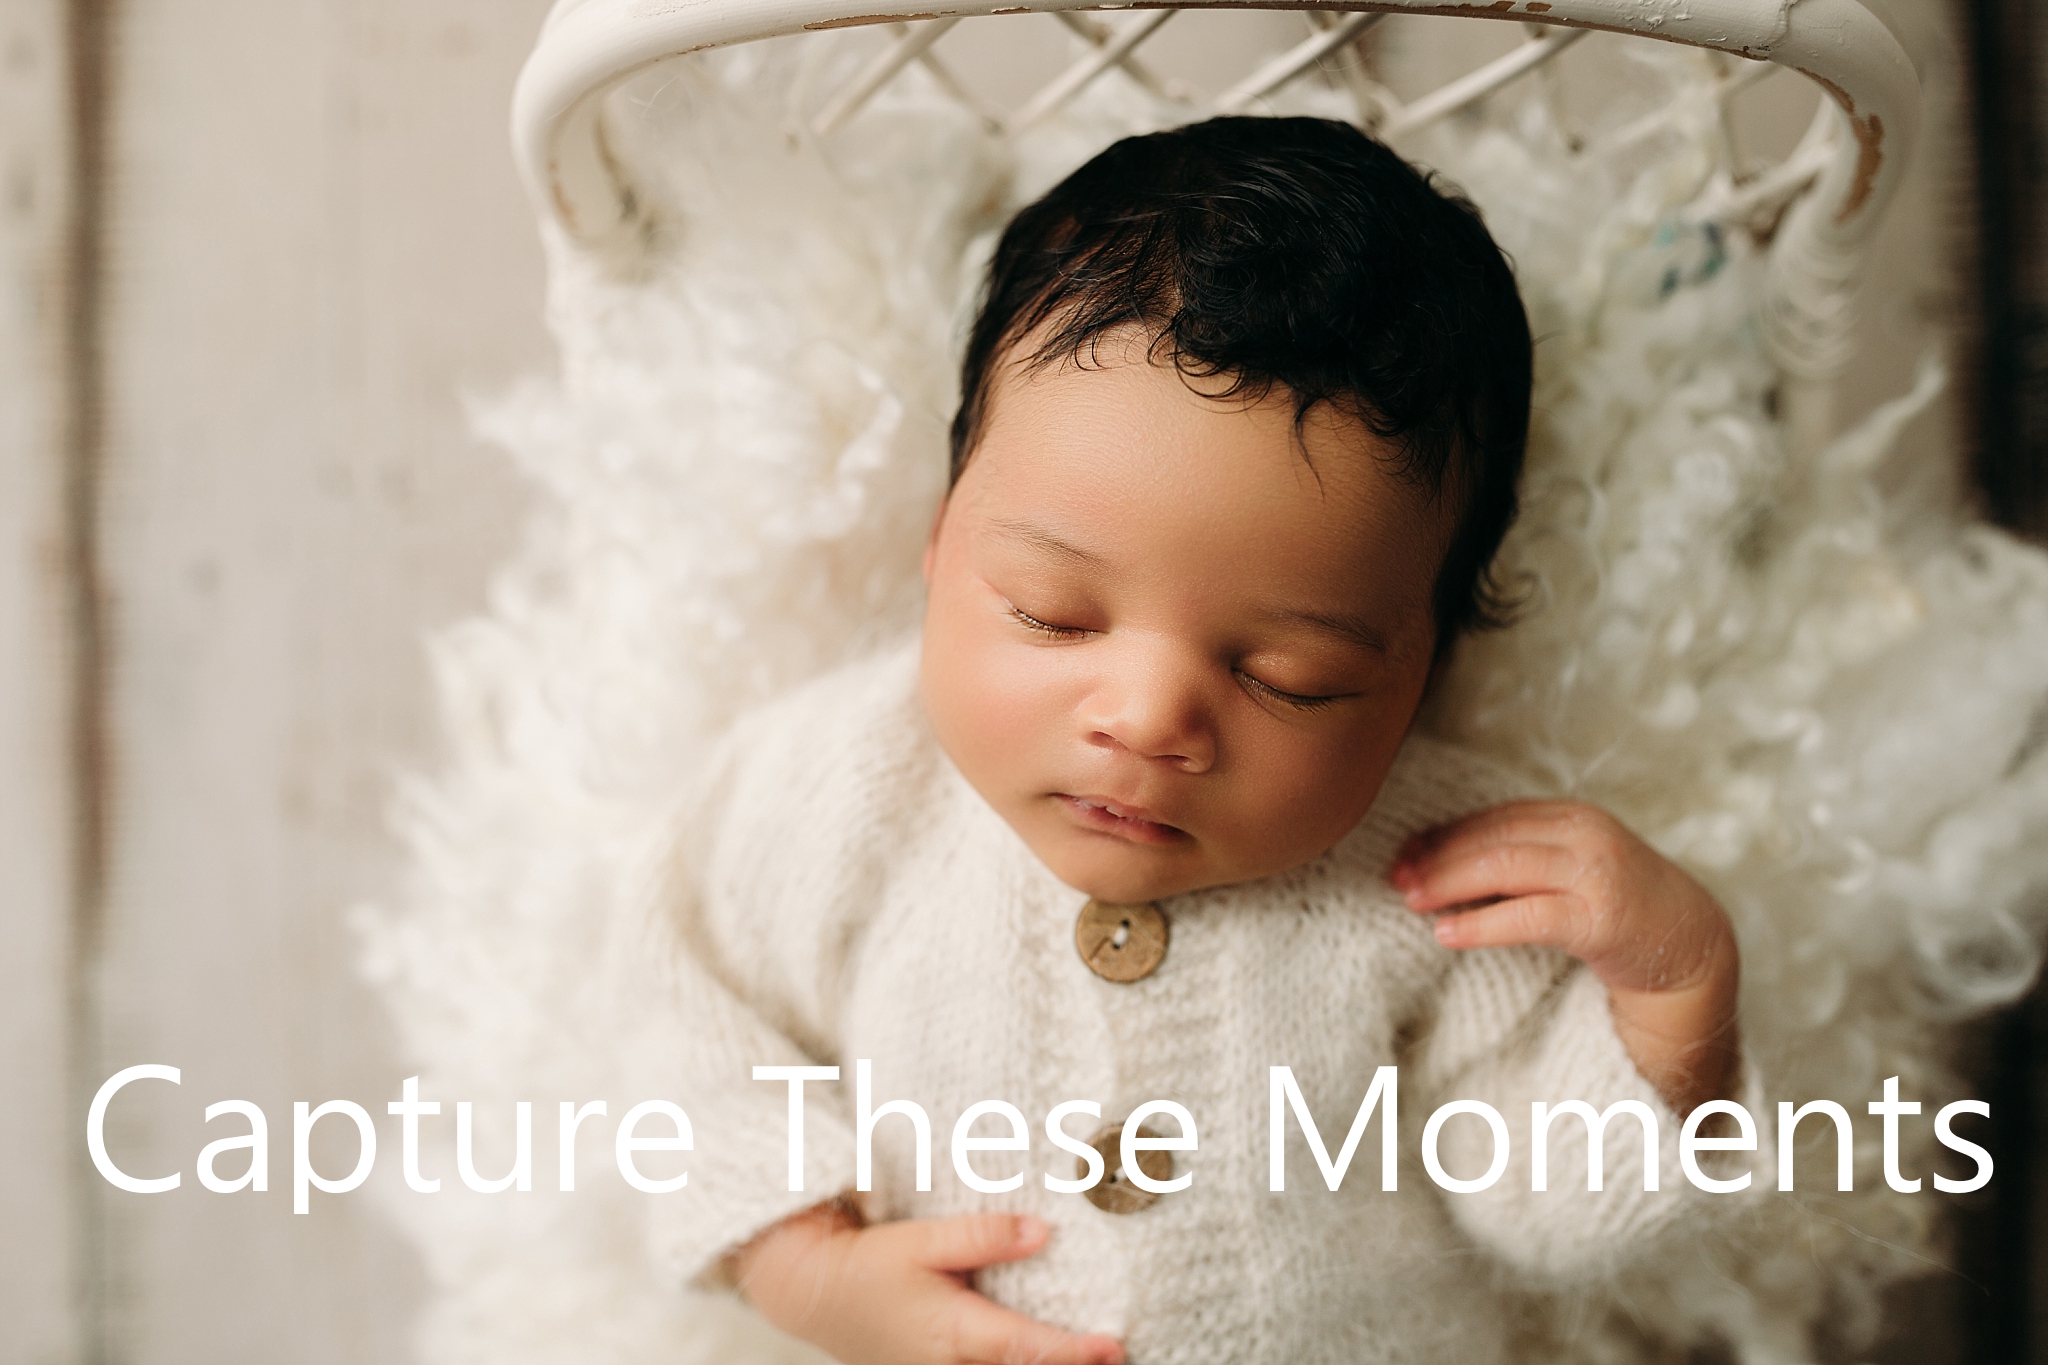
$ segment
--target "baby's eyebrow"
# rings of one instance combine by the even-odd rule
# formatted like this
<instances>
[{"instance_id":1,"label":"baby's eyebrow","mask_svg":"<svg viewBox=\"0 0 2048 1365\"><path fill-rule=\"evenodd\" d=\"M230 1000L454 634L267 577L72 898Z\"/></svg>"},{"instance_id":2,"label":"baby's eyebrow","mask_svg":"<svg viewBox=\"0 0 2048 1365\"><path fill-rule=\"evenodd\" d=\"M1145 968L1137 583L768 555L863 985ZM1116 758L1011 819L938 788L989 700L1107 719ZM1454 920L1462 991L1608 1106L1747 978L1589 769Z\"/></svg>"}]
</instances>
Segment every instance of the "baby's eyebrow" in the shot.
<instances>
[{"instance_id":1,"label":"baby's eyebrow","mask_svg":"<svg viewBox=\"0 0 2048 1365\"><path fill-rule=\"evenodd\" d=\"M1388 652L1387 637L1363 618L1346 614L1326 614L1312 611L1280 610L1270 613L1272 618L1283 622L1303 624L1340 637L1382 655Z\"/></svg>"},{"instance_id":2,"label":"baby's eyebrow","mask_svg":"<svg viewBox=\"0 0 2048 1365\"><path fill-rule=\"evenodd\" d=\"M998 518L992 523L995 528L1036 547L1078 564L1099 568L1105 563L1100 556L1060 537L1047 529L1027 522Z\"/></svg>"}]
</instances>

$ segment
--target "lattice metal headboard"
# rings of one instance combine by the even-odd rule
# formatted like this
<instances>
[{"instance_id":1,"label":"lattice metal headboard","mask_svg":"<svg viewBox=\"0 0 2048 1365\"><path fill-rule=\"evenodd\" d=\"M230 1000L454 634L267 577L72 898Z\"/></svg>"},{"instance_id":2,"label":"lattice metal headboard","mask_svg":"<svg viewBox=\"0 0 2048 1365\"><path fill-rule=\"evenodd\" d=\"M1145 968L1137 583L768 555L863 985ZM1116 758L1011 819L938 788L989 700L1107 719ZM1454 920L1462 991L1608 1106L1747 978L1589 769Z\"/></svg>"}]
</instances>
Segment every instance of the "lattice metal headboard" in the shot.
<instances>
[{"instance_id":1,"label":"lattice metal headboard","mask_svg":"<svg viewBox=\"0 0 2048 1365\"><path fill-rule=\"evenodd\" d=\"M1620 32L1721 51L1754 62L1722 78L1723 101L1778 65L1801 72L1827 93L1813 127L1785 162L1740 186L1722 185L1692 211L1699 217L1732 220L1795 199L1773 243L1767 330L1774 355L1797 382L1798 421L1816 439L1827 428L1827 383L1852 353L1857 255L1899 181L1915 133L1920 85L1912 63L1892 32L1857 0L1509 0L1461 5L1418 0L1342 0L1331 5L1280 0L1186 0L1174 7L1132 6L1118 19L1099 18L1064 0L958 0L940 12L880 13L872 0L558 0L519 79L512 113L518 163L545 231L568 250L623 250L635 197L604 148L605 95L639 70L675 55L781 35L862 25L894 24L898 36L808 117L813 131L827 137L843 127L898 73L915 62L998 132L1017 132L1059 109L1112 67L1158 93L1179 96L1138 56L1139 48L1178 12L1241 8L1296 9L1307 13L1313 31L1300 42L1258 61L1216 98L1191 104L1190 117L1249 110L1393 13L1515 21L1528 26L1527 42L1406 104L1349 66L1343 68L1362 125L1385 136L1400 137L1466 107L1555 58L1589 31ZM991 109L933 51L938 40L966 18L1051 12L1086 42L1081 54L1013 112Z\"/></svg>"}]
</instances>

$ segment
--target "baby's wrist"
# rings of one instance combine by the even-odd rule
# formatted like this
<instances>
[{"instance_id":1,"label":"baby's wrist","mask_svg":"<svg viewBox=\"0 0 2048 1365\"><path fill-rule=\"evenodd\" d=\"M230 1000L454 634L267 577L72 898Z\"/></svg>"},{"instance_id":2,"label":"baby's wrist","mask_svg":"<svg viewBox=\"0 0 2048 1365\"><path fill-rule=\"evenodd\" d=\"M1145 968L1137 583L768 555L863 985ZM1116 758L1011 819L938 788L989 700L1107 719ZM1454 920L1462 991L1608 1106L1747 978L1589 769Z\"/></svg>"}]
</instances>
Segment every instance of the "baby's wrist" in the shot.
<instances>
[{"instance_id":1,"label":"baby's wrist","mask_svg":"<svg viewBox=\"0 0 2048 1365\"><path fill-rule=\"evenodd\" d=\"M1729 1098L1738 1068L1739 1032L1734 979L1715 977L1677 991L1634 991L1609 987L1609 1003L1618 1033L1639 1072L1681 1117L1702 1102Z\"/></svg>"},{"instance_id":2,"label":"baby's wrist","mask_svg":"<svg viewBox=\"0 0 2048 1365\"><path fill-rule=\"evenodd\" d=\"M727 1281L759 1309L763 1307L757 1291L772 1287L786 1269L805 1261L839 1236L861 1230L868 1224L856 1201L848 1194L793 1213L757 1233L752 1239L727 1253L720 1265Z\"/></svg>"}]
</instances>

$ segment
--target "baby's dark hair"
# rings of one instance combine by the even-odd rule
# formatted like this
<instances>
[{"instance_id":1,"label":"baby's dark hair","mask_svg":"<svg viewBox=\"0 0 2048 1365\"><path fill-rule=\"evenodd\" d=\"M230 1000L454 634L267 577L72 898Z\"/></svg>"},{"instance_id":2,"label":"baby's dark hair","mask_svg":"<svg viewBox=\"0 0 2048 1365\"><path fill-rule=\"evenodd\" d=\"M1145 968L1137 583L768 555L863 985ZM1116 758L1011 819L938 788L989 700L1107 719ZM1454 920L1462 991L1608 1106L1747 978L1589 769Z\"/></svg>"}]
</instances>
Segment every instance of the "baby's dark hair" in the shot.
<instances>
[{"instance_id":1,"label":"baby's dark hair","mask_svg":"<svg viewBox=\"0 0 2048 1365\"><path fill-rule=\"evenodd\" d=\"M1035 338L1026 366L1092 362L1095 343L1112 330L1134 326L1155 337L1152 351L1215 396L1256 400L1279 386L1294 397L1297 426L1318 403L1333 403L1398 451L1399 473L1435 498L1457 498L1460 514L1436 580L1433 603L1439 652L1467 628L1502 623L1508 608L1489 568L1514 515L1529 420L1532 339L1511 269L1473 206L1349 124L1312 118L1227 117L1116 142L1015 216L1000 238L964 358L961 402L951 430L953 480L965 469L985 422L994 366L1027 335Z\"/></svg>"}]
</instances>

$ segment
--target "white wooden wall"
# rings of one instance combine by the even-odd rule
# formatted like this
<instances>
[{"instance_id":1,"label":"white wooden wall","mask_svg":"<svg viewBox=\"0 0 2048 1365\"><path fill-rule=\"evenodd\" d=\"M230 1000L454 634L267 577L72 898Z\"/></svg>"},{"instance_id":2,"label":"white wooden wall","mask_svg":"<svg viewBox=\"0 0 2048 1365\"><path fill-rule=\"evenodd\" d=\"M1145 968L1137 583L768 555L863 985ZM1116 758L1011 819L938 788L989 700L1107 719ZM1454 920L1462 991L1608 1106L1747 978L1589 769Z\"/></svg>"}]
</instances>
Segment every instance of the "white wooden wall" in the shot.
<instances>
[{"instance_id":1,"label":"white wooden wall","mask_svg":"<svg viewBox=\"0 0 2048 1365\"><path fill-rule=\"evenodd\" d=\"M183 1066L184 1088L131 1107L136 1170L190 1168L207 1101L252 1098L273 1118L272 1155L288 1154L291 1101L351 1097L376 1109L396 1080L378 1015L352 977L343 909L386 888L393 856L381 823L394 768L424 761L433 746L418 640L423 630L476 607L484 574L510 541L521 507L497 461L474 447L461 422L460 395L546 364L538 250L504 150L510 84L543 12L536 0L132 0L119 6L113 51L104 349L109 405L98 525L108 601L112 849L95 990L100 1074L139 1060ZM106 1353L121 1361L371 1362L397 1360L419 1269L360 1197L292 1216L287 1171L266 1197L218 1197L195 1186L153 1198L103 1194Z\"/></svg>"},{"instance_id":2,"label":"white wooden wall","mask_svg":"<svg viewBox=\"0 0 2048 1365\"><path fill-rule=\"evenodd\" d=\"M77 0L5 0L0 23L0 1030L0 1365L319 1365L400 1362L420 1269L363 1198L325 1200L303 1219L289 1213L290 1103L346 1097L377 1107L399 1079L383 1023L353 976L342 910L391 886L397 859L382 822L394 772L431 764L437 748L418 642L424 631L477 608L487 572L515 534L524 495L464 430L460 399L548 365L538 248L511 173L503 126L511 82L545 0L107 0L114 41L93 53L109 89L95 312L74 317L64 271L77 203L66 33ZM1953 301L1946 231L1960 191L1952 148L1929 163L1879 249L1880 318L1851 406L1890 391ZM190 1174L206 1102L255 1099L273 1120L270 1195L208 1195ZM184 1086L140 1085L122 1098L111 1147L139 1175L185 1170L185 1189L147 1198L112 1191L84 1164L83 1107L100 1078L138 1061L182 1066ZM96 545L104 667L80 669L76 549ZM73 816L96 792L106 811L103 895L77 880ZM105 406L84 433L70 421L80 354L102 375ZM95 772L74 761L80 715L104 721L107 763ZM81 523L66 490L91 491Z\"/></svg>"},{"instance_id":3,"label":"white wooden wall","mask_svg":"<svg viewBox=\"0 0 2048 1365\"><path fill-rule=\"evenodd\" d=\"M350 1097L374 1105L397 1080L382 1022L352 975L342 910L389 887L394 859L382 822L394 770L429 763L435 746L419 646L421 631L478 607L487 570L511 541L523 503L500 464L465 434L460 399L548 365L539 252L505 150L510 84L545 9L541 0L136 0L113 5L113 45L99 53L110 92L98 334L107 400L95 519L105 593L108 855L103 903L72 904L67 700L96 682L69 677L63 481L75 471L65 418L62 275L66 206L65 3L11 0L0 15L0 682L0 1009L7 1040L0 1140L0 1361L261 1363L401 1361L418 1267L360 1197L291 1216L288 1168L262 1197L208 1195L190 1173L207 1101L252 1098L273 1118L272 1155L288 1154L291 1101ZM145 1060L183 1067L184 1087L141 1085L122 1098L111 1147L138 1174L185 1170L185 1188L163 1196L122 1195L83 1171L82 1108L98 1078ZM82 965L69 962L74 926L101 925ZM66 1034L67 991L89 1000L86 1029ZM87 1050L66 1090L66 1044Z\"/></svg>"}]
</instances>

